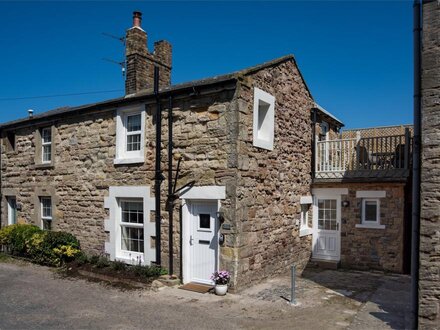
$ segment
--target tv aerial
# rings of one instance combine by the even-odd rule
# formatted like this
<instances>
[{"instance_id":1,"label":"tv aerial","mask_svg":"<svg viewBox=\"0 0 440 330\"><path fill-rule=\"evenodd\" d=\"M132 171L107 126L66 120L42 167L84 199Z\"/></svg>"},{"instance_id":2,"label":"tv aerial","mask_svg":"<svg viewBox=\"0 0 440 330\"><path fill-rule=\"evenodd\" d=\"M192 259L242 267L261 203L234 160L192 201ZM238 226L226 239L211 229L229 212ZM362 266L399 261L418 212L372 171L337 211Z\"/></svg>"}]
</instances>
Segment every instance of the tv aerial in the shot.
<instances>
[{"instance_id":1,"label":"tv aerial","mask_svg":"<svg viewBox=\"0 0 440 330\"><path fill-rule=\"evenodd\" d=\"M102 58L102 60L115 64L119 65L121 68L122 74L124 78L125 76L126 68L125 61L123 61L119 62L111 59L106 58Z\"/></svg>"},{"instance_id":2,"label":"tv aerial","mask_svg":"<svg viewBox=\"0 0 440 330\"><path fill-rule=\"evenodd\" d=\"M106 58L102 58L102 60L115 64L119 65L121 68L123 78L124 76L125 78L126 70L126 65L125 61L118 61ZM126 38L124 37L119 37L106 32L102 32L101 34L112 39L117 40L123 44L123 46L125 46Z\"/></svg>"},{"instance_id":3,"label":"tv aerial","mask_svg":"<svg viewBox=\"0 0 440 330\"><path fill-rule=\"evenodd\" d=\"M125 47L125 43L126 39L125 37L120 37L110 34L111 33L102 32L102 36L103 34L104 36L120 41Z\"/></svg>"}]
</instances>

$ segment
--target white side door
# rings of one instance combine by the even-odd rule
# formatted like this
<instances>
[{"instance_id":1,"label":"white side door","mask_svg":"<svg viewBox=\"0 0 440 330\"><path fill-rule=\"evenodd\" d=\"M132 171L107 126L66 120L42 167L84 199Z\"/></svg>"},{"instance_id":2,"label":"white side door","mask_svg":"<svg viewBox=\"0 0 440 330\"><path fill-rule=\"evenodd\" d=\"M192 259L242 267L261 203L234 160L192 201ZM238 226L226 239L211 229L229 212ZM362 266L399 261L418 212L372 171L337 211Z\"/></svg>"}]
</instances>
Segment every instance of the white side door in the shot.
<instances>
[{"instance_id":1,"label":"white side door","mask_svg":"<svg viewBox=\"0 0 440 330\"><path fill-rule=\"evenodd\" d=\"M319 195L314 197L313 212L313 226L314 230L313 239L313 257L317 259L333 260L340 261L340 237L341 209L341 199L340 195L334 196Z\"/></svg>"},{"instance_id":2,"label":"white side door","mask_svg":"<svg viewBox=\"0 0 440 330\"><path fill-rule=\"evenodd\" d=\"M216 212L217 212L217 201L213 202L199 202L195 201L190 203L189 207L190 211L189 223L189 227L187 244L189 244L189 261L188 265L189 269L190 281L199 283L212 284L211 276L214 271L218 270L218 251L219 247L218 236L218 224Z\"/></svg>"}]
</instances>

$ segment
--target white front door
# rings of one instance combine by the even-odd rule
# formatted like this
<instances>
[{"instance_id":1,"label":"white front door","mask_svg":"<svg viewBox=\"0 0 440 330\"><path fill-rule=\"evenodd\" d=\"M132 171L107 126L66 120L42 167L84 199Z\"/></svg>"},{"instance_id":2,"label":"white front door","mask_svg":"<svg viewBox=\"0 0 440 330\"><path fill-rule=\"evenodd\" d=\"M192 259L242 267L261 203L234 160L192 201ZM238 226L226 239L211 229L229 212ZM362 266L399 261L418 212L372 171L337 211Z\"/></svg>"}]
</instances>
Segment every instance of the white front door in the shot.
<instances>
[{"instance_id":1,"label":"white front door","mask_svg":"<svg viewBox=\"0 0 440 330\"><path fill-rule=\"evenodd\" d=\"M339 194L338 196L314 196L313 215L313 226L314 230L313 239L313 257L317 259L333 260L340 261L340 242L341 198Z\"/></svg>"},{"instance_id":2,"label":"white front door","mask_svg":"<svg viewBox=\"0 0 440 330\"><path fill-rule=\"evenodd\" d=\"M189 246L188 253L188 262L187 266L189 278L189 282L195 282L209 284L214 284L210 278L213 272L218 270L218 251L219 247L218 238L218 229L217 214L218 206L217 201L212 202L204 201L195 201L188 204L189 212L189 217L188 232L186 236L187 242Z\"/></svg>"}]
</instances>

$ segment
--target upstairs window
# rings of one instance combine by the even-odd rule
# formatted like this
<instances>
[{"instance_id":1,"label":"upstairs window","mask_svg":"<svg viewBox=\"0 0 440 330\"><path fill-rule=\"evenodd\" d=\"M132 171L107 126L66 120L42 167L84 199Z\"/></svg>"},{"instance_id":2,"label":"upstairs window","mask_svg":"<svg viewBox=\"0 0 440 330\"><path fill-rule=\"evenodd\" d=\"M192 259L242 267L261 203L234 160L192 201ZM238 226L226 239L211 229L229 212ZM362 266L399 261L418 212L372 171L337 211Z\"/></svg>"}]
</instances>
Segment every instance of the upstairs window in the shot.
<instances>
[{"instance_id":1,"label":"upstairs window","mask_svg":"<svg viewBox=\"0 0 440 330\"><path fill-rule=\"evenodd\" d=\"M52 138L51 129L49 126L48 128L44 128L41 130L41 134L42 158L41 162L45 164L50 163L52 159Z\"/></svg>"},{"instance_id":2,"label":"upstairs window","mask_svg":"<svg viewBox=\"0 0 440 330\"><path fill-rule=\"evenodd\" d=\"M51 198L49 197L40 197L41 213L41 228L45 230L51 230L52 226L52 205Z\"/></svg>"},{"instance_id":3,"label":"upstairs window","mask_svg":"<svg viewBox=\"0 0 440 330\"><path fill-rule=\"evenodd\" d=\"M274 117L275 97L264 91L258 88L254 88L254 95L253 118L253 145L257 147L269 150L273 150L274 140Z\"/></svg>"},{"instance_id":4,"label":"upstairs window","mask_svg":"<svg viewBox=\"0 0 440 330\"><path fill-rule=\"evenodd\" d=\"M116 157L114 161L115 164L140 163L144 163L144 139L145 115L145 111L140 111L136 108L118 109L116 120L117 129L116 132Z\"/></svg>"},{"instance_id":5,"label":"upstairs window","mask_svg":"<svg viewBox=\"0 0 440 330\"><path fill-rule=\"evenodd\" d=\"M141 137L142 133L141 128L141 114L137 114L133 115L126 115L126 151L128 152L133 151L137 151L141 150Z\"/></svg>"}]
</instances>

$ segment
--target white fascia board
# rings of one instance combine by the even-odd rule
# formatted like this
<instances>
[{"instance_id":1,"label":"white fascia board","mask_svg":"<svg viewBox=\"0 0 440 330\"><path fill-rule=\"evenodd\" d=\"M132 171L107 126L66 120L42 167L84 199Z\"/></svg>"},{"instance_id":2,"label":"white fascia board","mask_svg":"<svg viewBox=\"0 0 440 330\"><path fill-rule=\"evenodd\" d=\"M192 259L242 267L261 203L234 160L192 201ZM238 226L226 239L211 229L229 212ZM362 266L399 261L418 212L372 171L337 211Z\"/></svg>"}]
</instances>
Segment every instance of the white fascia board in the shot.
<instances>
[{"instance_id":1,"label":"white fascia board","mask_svg":"<svg viewBox=\"0 0 440 330\"><path fill-rule=\"evenodd\" d=\"M196 187L192 187L182 193L179 197L181 199L190 199L207 200L211 200L213 199L218 200L226 198L226 191L225 186L198 186Z\"/></svg>"},{"instance_id":2,"label":"white fascia board","mask_svg":"<svg viewBox=\"0 0 440 330\"><path fill-rule=\"evenodd\" d=\"M375 191L371 190L369 191L356 191L356 198L385 198L386 196L386 191Z\"/></svg>"}]
</instances>

